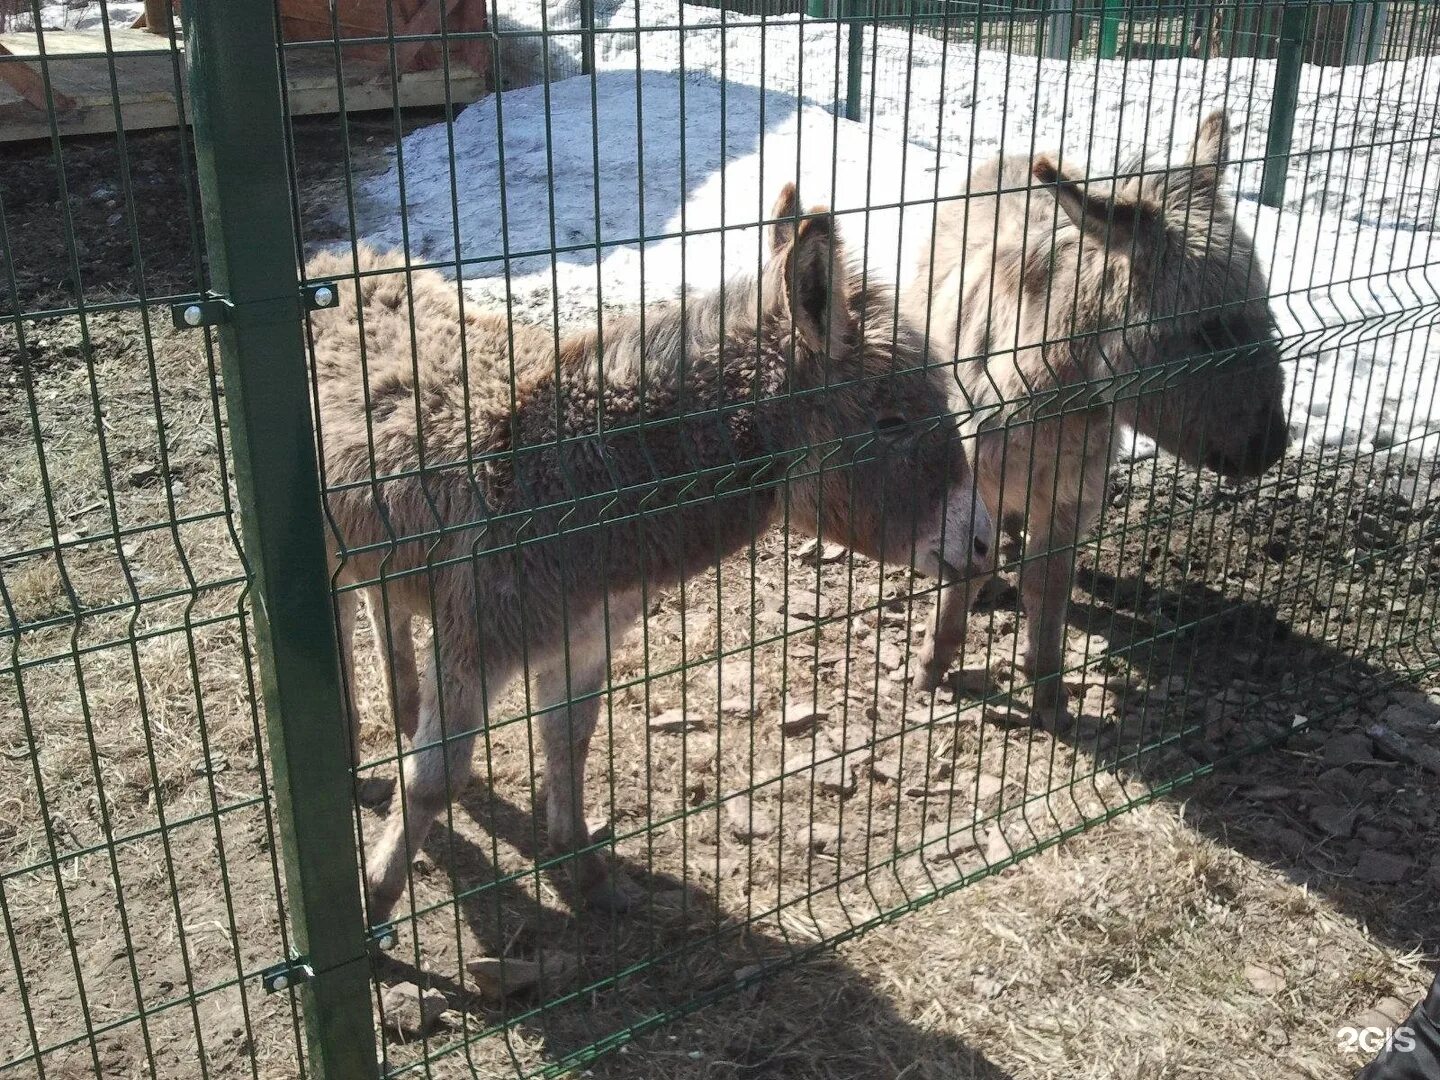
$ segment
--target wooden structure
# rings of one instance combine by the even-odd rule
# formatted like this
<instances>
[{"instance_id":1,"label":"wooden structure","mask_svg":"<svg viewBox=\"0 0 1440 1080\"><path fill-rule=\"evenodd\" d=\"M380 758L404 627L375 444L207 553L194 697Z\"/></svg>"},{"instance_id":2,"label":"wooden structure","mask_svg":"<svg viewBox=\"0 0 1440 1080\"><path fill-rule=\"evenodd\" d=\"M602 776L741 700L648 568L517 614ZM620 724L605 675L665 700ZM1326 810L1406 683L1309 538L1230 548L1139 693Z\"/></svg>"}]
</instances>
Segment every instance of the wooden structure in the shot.
<instances>
[{"instance_id":1,"label":"wooden structure","mask_svg":"<svg viewBox=\"0 0 1440 1080\"><path fill-rule=\"evenodd\" d=\"M188 97L183 58L184 36L176 30L174 49L170 42L172 12L163 0L146 0L146 14L132 28L112 28L108 53L103 30L49 30L42 35L29 31L0 34L0 142L49 137L51 131L45 82L48 75L55 122L61 134L90 134L114 131L118 117L126 130L173 126L181 121L177 92ZM438 41L395 42L393 64L399 78L392 79L391 44L377 41L340 46L340 69L346 111L422 106L473 102L488 89L489 47L483 39L465 38L449 44L449 86ZM331 21L330 0L279 0L285 59L290 115L337 113L341 96L336 70L336 30ZM485 0L390 0L394 36L434 34L441 30L442 4L447 32L466 33L485 29ZM336 0L339 40L388 38L387 0Z\"/></svg>"}]
</instances>

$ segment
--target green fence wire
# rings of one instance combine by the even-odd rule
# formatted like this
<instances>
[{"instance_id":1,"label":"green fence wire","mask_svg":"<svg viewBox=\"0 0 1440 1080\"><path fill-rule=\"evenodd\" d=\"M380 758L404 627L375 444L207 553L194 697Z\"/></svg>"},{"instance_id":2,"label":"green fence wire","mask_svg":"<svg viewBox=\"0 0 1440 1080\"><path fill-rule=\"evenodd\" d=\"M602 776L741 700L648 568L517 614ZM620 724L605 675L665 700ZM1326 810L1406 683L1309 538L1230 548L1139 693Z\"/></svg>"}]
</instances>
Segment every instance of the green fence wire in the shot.
<instances>
[{"instance_id":1,"label":"green fence wire","mask_svg":"<svg viewBox=\"0 0 1440 1080\"><path fill-rule=\"evenodd\" d=\"M328 27L281 0L194 1L147 40L98 2L90 30L37 3L11 21L0 121L44 137L7 143L0 171L0 607L0 1073L19 1076L550 1076L567 1071L1079 833L1437 671L1439 348L1433 242L1440 183L1440 49L1433 2L1170 4L790 3L324 4ZM937 606L969 592L975 610L932 666ZM1183 255L1225 265L1228 292L1168 271ZM1035 636L1063 592L1070 626L1058 643ZM1083 528L1070 535L1051 510L1084 490ZM1115 416L1159 433L1160 453L1121 425L1111 463L1109 423ZM1381 728L1375 745L1399 759L1427 749ZM1214 108L1229 114L1229 144L1200 122ZM1029 354L1030 385L1004 373Z\"/></svg>"}]
</instances>

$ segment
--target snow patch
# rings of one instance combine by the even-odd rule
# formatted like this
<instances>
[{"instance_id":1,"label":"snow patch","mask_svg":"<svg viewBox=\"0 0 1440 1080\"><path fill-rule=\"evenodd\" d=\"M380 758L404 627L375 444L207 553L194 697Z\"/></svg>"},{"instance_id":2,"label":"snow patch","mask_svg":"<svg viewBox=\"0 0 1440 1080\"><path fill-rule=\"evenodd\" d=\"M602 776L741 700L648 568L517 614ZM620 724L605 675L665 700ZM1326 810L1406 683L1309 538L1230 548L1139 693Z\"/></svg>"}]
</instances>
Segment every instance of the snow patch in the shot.
<instances>
[{"instance_id":1,"label":"snow patch","mask_svg":"<svg viewBox=\"0 0 1440 1080\"><path fill-rule=\"evenodd\" d=\"M1097 174L1144 148L1151 160L1182 160L1203 113L1223 105L1232 116L1231 176L1241 216L1270 272L1273 310L1286 338L1294 429L1301 444L1333 446L1435 445L1423 436L1440 428L1440 338L1434 327L1440 304L1433 264L1440 185L1440 57L1347 68L1304 67L1284 208L1275 211L1257 204L1275 62L1256 60L1067 63L991 52L893 28L865 29L864 124L843 120L845 31L796 17L750 20L708 8L677 7L647 0L622 5L610 2L597 9L596 73L520 87L470 105L454 123L417 130L403 141L392 168L362 185L358 233L381 247L407 243L415 259L457 262L469 295L545 323L594 324L600 309L630 306L716 285L729 274L754 270L762 256L760 223L783 183L798 179L803 202L835 207L849 251L879 281L903 285L929 233L932 199L958 191L971 167L996 154L1058 148ZM580 36L530 37L532 68L507 84L578 70ZM517 28L538 20L538 7L515 4L500 11ZM549 28L579 25L570 7L549 0Z\"/></svg>"}]
</instances>

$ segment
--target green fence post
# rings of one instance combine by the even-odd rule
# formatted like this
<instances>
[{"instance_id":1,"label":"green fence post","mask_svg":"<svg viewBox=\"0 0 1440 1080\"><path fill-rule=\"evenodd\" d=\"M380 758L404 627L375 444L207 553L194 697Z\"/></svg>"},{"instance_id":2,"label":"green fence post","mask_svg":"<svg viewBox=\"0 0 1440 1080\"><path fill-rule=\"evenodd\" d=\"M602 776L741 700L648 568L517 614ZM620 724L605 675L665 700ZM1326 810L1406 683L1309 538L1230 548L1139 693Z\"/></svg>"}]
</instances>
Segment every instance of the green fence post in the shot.
<instances>
[{"instance_id":1,"label":"green fence post","mask_svg":"<svg viewBox=\"0 0 1440 1080\"><path fill-rule=\"evenodd\" d=\"M1372 63L1379 59L1386 25L1388 19L1387 4L1378 0L1357 0L1349 11L1345 48L1345 64L1355 65Z\"/></svg>"},{"instance_id":2,"label":"green fence post","mask_svg":"<svg viewBox=\"0 0 1440 1080\"><path fill-rule=\"evenodd\" d=\"M861 104L862 88L864 32L862 0L839 0L841 13L846 18L847 52L846 118L853 121L860 120L862 112Z\"/></svg>"},{"instance_id":3,"label":"green fence post","mask_svg":"<svg viewBox=\"0 0 1440 1080\"><path fill-rule=\"evenodd\" d=\"M1301 3L1287 3L1282 18L1278 48L1275 84L1267 137L1266 153L1261 184L1261 203L1268 206L1280 207L1283 203L1304 50L1308 7Z\"/></svg>"},{"instance_id":4,"label":"green fence post","mask_svg":"<svg viewBox=\"0 0 1440 1080\"><path fill-rule=\"evenodd\" d=\"M1040 55L1047 58L1063 60L1068 59L1072 50L1074 25L1074 0L1050 0L1046 5L1048 12L1043 21L1042 39Z\"/></svg>"},{"instance_id":5,"label":"green fence post","mask_svg":"<svg viewBox=\"0 0 1440 1080\"><path fill-rule=\"evenodd\" d=\"M594 0L580 0L579 11L582 30L581 40L582 44L581 73L588 76L595 72L595 19Z\"/></svg>"},{"instance_id":6,"label":"green fence post","mask_svg":"<svg viewBox=\"0 0 1440 1080\"><path fill-rule=\"evenodd\" d=\"M806 0L805 11L807 16L813 18L825 18L827 15L827 6L828 0Z\"/></svg>"},{"instance_id":7,"label":"green fence post","mask_svg":"<svg viewBox=\"0 0 1440 1080\"><path fill-rule=\"evenodd\" d=\"M295 945L312 973L301 986L309 1049L310 1075L325 1080L368 1080L378 1075L365 920L360 898L347 747L307 375L282 106L274 0L186 0L186 44L196 152L212 286L227 303L219 334L232 446L265 699L269 745Z\"/></svg>"},{"instance_id":8,"label":"green fence post","mask_svg":"<svg viewBox=\"0 0 1440 1080\"><path fill-rule=\"evenodd\" d=\"M1380 0L1370 5L1372 9L1362 63L1374 63L1382 59L1389 18L1389 3L1384 0Z\"/></svg>"},{"instance_id":9,"label":"green fence post","mask_svg":"<svg viewBox=\"0 0 1440 1080\"><path fill-rule=\"evenodd\" d=\"M1099 34L1099 56L1104 59L1114 59L1118 52L1118 39L1124 0L1103 0Z\"/></svg>"}]
</instances>

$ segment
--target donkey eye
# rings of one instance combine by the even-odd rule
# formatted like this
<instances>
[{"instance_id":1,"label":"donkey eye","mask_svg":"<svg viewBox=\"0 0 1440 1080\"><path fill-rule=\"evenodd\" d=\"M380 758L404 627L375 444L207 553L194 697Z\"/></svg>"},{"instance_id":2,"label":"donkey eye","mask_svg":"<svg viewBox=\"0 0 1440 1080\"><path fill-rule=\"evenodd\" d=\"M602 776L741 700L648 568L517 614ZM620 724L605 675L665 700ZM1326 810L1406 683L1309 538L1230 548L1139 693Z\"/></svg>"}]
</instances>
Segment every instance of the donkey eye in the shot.
<instances>
[{"instance_id":1,"label":"donkey eye","mask_svg":"<svg viewBox=\"0 0 1440 1080\"><path fill-rule=\"evenodd\" d=\"M877 417L876 428L881 435L887 437L893 437L903 434L909 426L904 417L892 415Z\"/></svg>"}]
</instances>

